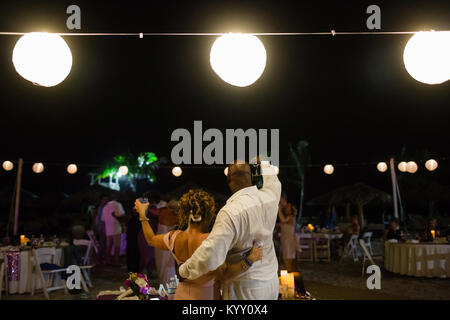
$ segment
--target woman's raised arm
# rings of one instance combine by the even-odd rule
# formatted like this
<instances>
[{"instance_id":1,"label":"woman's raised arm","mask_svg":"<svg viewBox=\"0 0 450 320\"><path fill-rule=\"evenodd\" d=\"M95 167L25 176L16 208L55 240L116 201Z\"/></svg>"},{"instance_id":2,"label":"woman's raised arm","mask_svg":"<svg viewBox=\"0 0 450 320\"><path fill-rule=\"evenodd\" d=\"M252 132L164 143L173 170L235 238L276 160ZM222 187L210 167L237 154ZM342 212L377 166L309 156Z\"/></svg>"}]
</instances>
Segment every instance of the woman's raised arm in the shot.
<instances>
[{"instance_id":1,"label":"woman's raised arm","mask_svg":"<svg viewBox=\"0 0 450 320\"><path fill-rule=\"evenodd\" d=\"M139 200L135 200L135 208L139 215L139 218L142 224L143 233L145 238L148 245L163 250L169 250L163 240L164 235L155 235L148 221L149 220L146 216L146 210L150 204L148 203L142 204Z\"/></svg>"}]
</instances>

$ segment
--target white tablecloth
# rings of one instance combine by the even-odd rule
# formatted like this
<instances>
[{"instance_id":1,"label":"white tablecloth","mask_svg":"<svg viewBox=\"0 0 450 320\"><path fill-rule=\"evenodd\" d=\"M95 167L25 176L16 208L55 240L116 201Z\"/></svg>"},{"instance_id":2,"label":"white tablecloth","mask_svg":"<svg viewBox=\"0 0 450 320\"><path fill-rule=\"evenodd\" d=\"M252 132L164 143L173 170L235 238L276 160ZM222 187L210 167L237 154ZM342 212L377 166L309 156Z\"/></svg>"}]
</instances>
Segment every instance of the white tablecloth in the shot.
<instances>
[{"instance_id":1,"label":"white tablecloth","mask_svg":"<svg viewBox=\"0 0 450 320\"><path fill-rule=\"evenodd\" d=\"M328 238L332 240L342 238L343 234L344 233L297 233L299 238L310 238L314 237L321 238Z\"/></svg>"},{"instance_id":2,"label":"white tablecloth","mask_svg":"<svg viewBox=\"0 0 450 320\"><path fill-rule=\"evenodd\" d=\"M405 275L421 277L450 277L450 244L444 244L422 243L417 244L403 243L395 243L385 242L385 268L389 271Z\"/></svg>"},{"instance_id":3,"label":"white tablecloth","mask_svg":"<svg viewBox=\"0 0 450 320\"><path fill-rule=\"evenodd\" d=\"M31 292L31 275L32 271L31 254L31 250L25 250L20 252L19 277L19 281L8 281L8 290L10 294L14 294L18 293L21 294L27 292ZM59 261L61 261L62 249L57 247L56 251ZM38 278L35 285L35 289L39 289L43 287L42 286ZM60 282L60 274L56 274L55 279L56 285L60 285L57 283ZM6 265L5 266L5 274L7 274Z\"/></svg>"}]
</instances>

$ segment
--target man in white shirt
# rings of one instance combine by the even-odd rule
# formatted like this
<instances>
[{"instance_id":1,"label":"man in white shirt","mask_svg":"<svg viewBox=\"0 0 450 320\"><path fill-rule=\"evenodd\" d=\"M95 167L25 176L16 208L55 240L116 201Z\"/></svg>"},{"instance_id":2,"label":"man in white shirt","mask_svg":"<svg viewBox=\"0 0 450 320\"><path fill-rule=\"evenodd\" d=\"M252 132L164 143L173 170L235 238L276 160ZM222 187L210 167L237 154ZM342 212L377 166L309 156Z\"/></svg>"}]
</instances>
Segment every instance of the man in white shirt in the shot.
<instances>
[{"instance_id":1,"label":"man in white shirt","mask_svg":"<svg viewBox=\"0 0 450 320\"><path fill-rule=\"evenodd\" d=\"M122 229L121 224L116 217L124 215L125 213L124 209L121 203L120 203L115 200L110 200L104 207L102 211L102 215L101 220L104 222L106 238L106 247L107 259L112 255L112 250L114 247L114 257L113 264L119 264L119 256L120 252L121 240Z\"/></svg>"},{"instance_id":2,"label":"man in white shirt","mask_svg":"<svg viewBox=\"0 0 450 320\"><path fill-rule=\"evenodd\" d=\"M186 262L180 266L179 273L182 278L195 279L210 271L215 270L224 263L227 257L252 247L254 239L261 240L263 244L263 256L262 261L258 261L248 270L222 287L223 299L228 300L248 300L253 299L264 300L277 299L279 290L278 275L278 265L273 242L273 232L276 222L281 191L281 184L277 177L274 167L264 160L261 164L264 186L258 190L252 183L250 166L246 164L239 164L235 163L229 166L227 179L230 190L233 194L228 200L226 204L219 212L212 230L209 236Z\"/></svg>"}]
</instances>

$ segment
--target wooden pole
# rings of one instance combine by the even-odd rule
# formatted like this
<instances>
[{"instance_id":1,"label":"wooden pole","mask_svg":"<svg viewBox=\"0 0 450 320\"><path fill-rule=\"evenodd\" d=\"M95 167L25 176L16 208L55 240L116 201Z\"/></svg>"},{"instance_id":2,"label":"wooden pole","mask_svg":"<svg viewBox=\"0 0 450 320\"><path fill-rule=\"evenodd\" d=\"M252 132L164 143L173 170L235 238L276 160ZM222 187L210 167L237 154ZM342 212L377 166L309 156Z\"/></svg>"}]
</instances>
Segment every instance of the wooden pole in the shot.
<instances>
[{"instance_id":1,"label":"wooden pole","mask_svg":"<svg viewBox=\"0 0 450 320\"><path fill-rule=\"evenodd\" d=\"M19 157L18 165L17 180L16 184L15 203L14 209L15 211L14 226L14 230L13 235L17 237L18 229L18 221L19 211L20 197L21 185L22 173L23 159Z\"/></svg>"},{"instance_id":2,"label":"wooden pole","mask_svg":"<svg viewBox=\"0 0 450 320\"><path fill-rule=\"evenodd\" d=\"M390 161L390 167L392 182L393 192L393 196L394 214L395 218L399 219L398 218L398 214L397 195L397 186L395 170L394 163L394 158L391 158Z\"/></svg>"}]
</instances>

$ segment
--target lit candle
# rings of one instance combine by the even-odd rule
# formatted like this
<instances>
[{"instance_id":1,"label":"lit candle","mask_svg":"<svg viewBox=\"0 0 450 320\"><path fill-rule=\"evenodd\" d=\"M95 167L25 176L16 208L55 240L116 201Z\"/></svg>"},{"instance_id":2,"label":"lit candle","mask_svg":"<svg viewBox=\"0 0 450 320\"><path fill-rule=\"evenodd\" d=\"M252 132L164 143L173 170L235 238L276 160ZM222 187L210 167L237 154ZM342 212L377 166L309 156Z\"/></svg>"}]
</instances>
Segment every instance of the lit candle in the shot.
<instances>
[{"instance_id":1,"label":"lit candle","mask_svg":"<svg viewBox=\"0 0 450 320\"><path fill-rule=\"evenodd\" d=\"M314 230L314 226L313 228L312 224L308 224L307 229L308 227L308 230L312 232Z\"/></svg>"},{"instance_id":2,"label":"lit candle","mask_svg":"<svg viewBox=\"0 0 450 320\"><path fill-rule=\"evenodd\" d=\"M288 273L287 276L287 298L289 299L293 299L295 296L295 286L294 277L294 273Z\"/></svg>"},{"instance_id":3,"label":"lit candle","mask_svg":"<svg viewBox=\"0 0 450 320\"><path fill-rule=\"evenodd\" d=\"M435 230L431 230L431 233L434 240L435 238Z\"/></svg>"},{"instance_id":4,"label":"lit candle","mask_svg":"<svg viewBox=\"0 0 450 320\"><path fill-rule=\"evenodd\" d=\"M280 290L282 300L287 298L288 284L287 278L288 274L287 270L281 270L280 273L280 279L279 277L280 283Z\"/></svg>"},{"instance_id":5,"label":"lit candle","mask_svg":"<svg viewBox=\"0 0 450 320\"><path fill-rule=\"evenodd\" d=\"M25 235L21 235L20 238L20 243L23 244L25 243Z\"/></svg>"}]
</instances>

